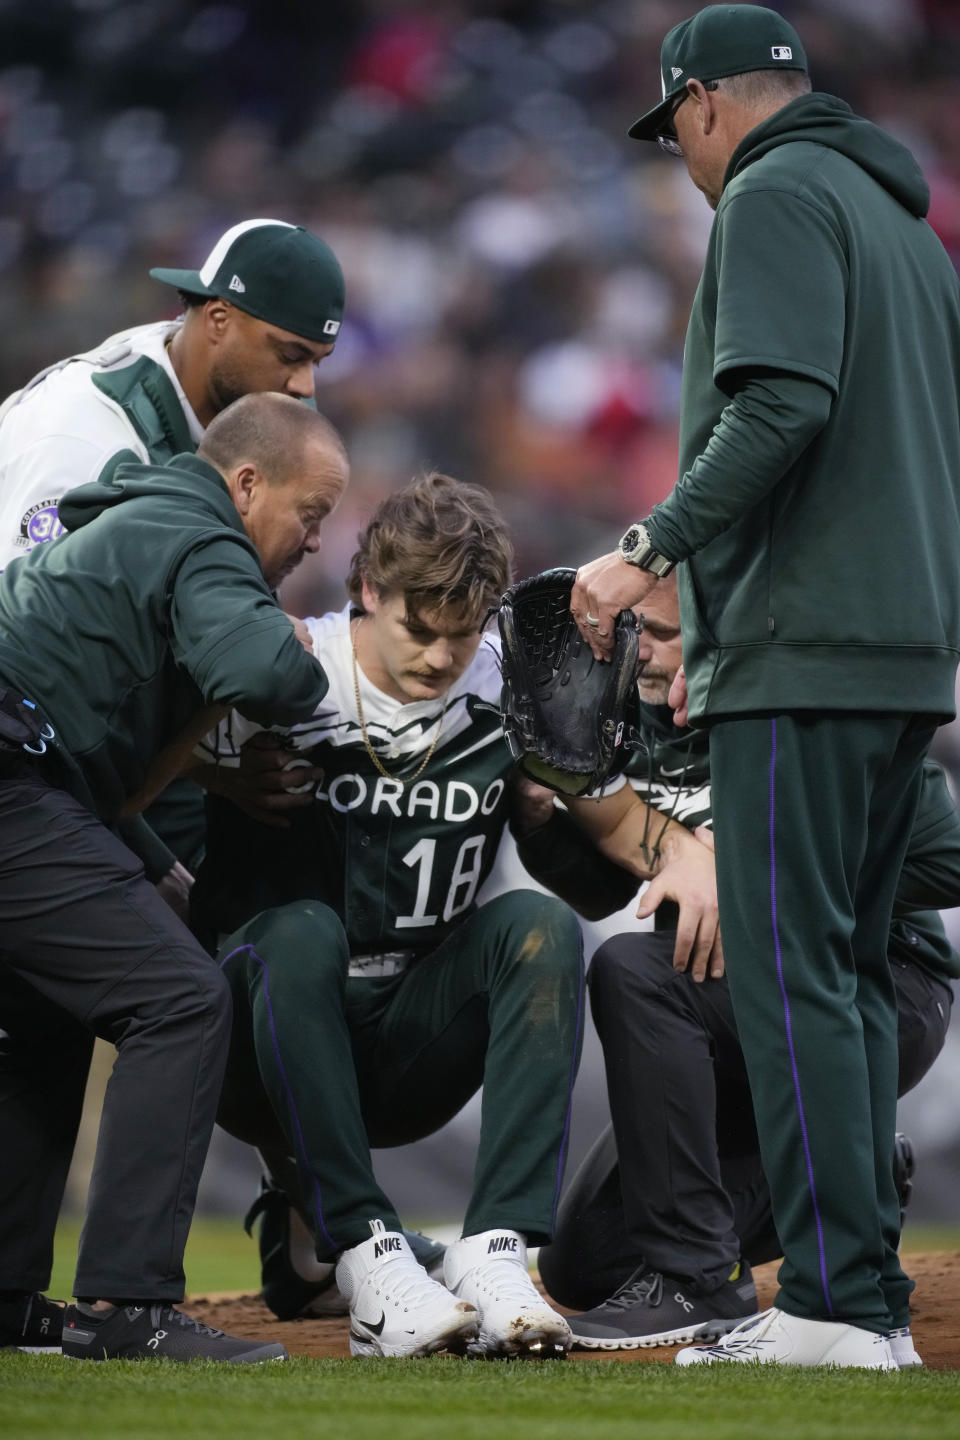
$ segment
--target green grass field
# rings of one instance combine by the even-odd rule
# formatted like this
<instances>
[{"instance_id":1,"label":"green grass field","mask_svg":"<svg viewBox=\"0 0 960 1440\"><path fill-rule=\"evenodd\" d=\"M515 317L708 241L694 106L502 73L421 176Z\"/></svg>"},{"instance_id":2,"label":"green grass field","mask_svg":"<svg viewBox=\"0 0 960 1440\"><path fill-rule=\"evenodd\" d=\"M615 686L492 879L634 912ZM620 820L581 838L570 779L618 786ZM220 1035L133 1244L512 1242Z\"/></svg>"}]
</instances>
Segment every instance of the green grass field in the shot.
<instances>
[{"instance_id":1,"label":"green grass field","mask_svg":"<svg viewBox=\"0 0 960 1440\"><path fill-rule=\"evenodd\" d=\"M209 1440L213 1437L301 1439L325 1434L340 1440L523 1440L710 1440L907 1440L960 1438L960 1372L836 1373L807 1371L681 1370L669 1365L584 1362L545 1365L467 1362L448 1357L402 1362L297 1359L265 1367L171 1366L156 1362L91 1365L6 1352L0 1355L0 1437L96 1436L98 1440ZM255 1249L236 1222L201 1220L195 1225L186 1259L189 1292L253 1289L258 1281ZM58 1238L54 1294L69 1295L78 1227L65 1224ZM911 1248L956 1247L958 1235L917 1231L910 1236Z\"/></svg>"},{"instance_id":2,"label":"green grass field","mask_svg":"<svg viewBox=\"0 0 960 1440\"><path fill-rule=\"evenodd\" d=\"M170 1366L158 1361L88 1366L55 1357L0 1355L0 1432L7 1438L92 1435L102 1440L148 1440L282 1437L287 1440L326 1435L342 1440L491 1440L506 1436L530 1440L672 1440L688 1435L701 1440L867 1440L957 1436L960 1423L960 1372L927 1372L895 1374L685 1370L666 1365L583 1362L545 1365L471 1362L442 1357L423 1361L318 1361L298 1359L266 1367Z\"/></svg>"}]
</instances>

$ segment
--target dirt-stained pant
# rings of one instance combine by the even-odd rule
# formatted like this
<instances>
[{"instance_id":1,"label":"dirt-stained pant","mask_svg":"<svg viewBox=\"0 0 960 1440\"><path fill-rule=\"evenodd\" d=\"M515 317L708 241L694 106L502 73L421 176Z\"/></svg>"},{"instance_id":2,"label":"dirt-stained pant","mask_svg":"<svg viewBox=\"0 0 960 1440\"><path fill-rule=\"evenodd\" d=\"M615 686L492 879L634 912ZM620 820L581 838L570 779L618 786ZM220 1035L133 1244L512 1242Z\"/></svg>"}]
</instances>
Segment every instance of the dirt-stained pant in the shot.
<instances>
[{"instance_id":1,"label":"dirt-stained pant","mask_svg":"<svg viewBox=\"0 0 960 1440\"><path fill-rule=\"evenodd\" d=\"M518 1229L535 1245L551 1235L567 1151L571 1093L580 1055L583 1013L583 975L579 928L571 911L559 901L528 890L499 896L466 918L442 944L396 975L371 978L348 976L349 948L342 922L328 906L310 900L263 912L225 941L219 956L234 996L234 1031L219 1120L229 1132L257 1146L310 1225L322 1260L369 1237L370 1218L399 1229L400 1219L373 1176L369 1148L405 1144L438 1130L483 1085L481 1130L472 1196L464 1222L465 1235L499 1227Z\"/></svg>"}]
</instances>

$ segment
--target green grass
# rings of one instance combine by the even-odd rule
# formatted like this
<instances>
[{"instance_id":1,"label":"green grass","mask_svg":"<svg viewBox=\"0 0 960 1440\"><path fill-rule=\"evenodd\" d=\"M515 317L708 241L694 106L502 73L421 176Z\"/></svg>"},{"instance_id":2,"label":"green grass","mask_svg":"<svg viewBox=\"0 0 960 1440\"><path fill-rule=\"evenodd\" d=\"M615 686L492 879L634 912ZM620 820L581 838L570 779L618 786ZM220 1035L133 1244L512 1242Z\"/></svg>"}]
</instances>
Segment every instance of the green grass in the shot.
<instances>
[{"instance_id":1,"label":"green grass","mask_svg":"<svg viewBox=\"0 0 960 1440\"><path fill-rule=\"evenodd\" d=\"M264 1367L176 1366L153 1362L95 1365L6 1352L0 1355L0 1436L4 1440L89 1435L101 1440L248 1440L329 1436L339 1440L576 1440L818 1440L960 1440L960 1370L873 1375L861 1372L680 1370L672 1365L582 1361L546 1365L466 1362L447 1357L421 1361L357 1361L297 1359ZM257 1251L237 1221L201 1219L194 1225L186 1260L188 1293L257 1288ZM58 1233L53 1294L70 1294L79 1225L66 1222ZM915 1230L907 1238L906 1249L957 1249L959 1232Z\"/></svg>"},{"instance_id":2,"label":"green grass","mask_svg":"<svg viewBox=\"0 0 960 1440\"><path fill-rule=\"evenodd\" d=\"M485 1440L506 1435L538 1440L674 1440L687 1434L701 1440L867 1440L896 1435L897 1440L944 1439L960 1434L960 1371L895 1374L682 1370L666 1365L583 1362L545 1365L467 1362L444 1357L425 1361L296 1361L262 1367L170 1366L162 1362L81 1364L56 1358L0 1355L0 1433L12 1440L35 1436L92 1435L101 1440L167 1440L230 1436L232 1440L333 1436L346 1440Z\"/></svg>"}]
</instances>

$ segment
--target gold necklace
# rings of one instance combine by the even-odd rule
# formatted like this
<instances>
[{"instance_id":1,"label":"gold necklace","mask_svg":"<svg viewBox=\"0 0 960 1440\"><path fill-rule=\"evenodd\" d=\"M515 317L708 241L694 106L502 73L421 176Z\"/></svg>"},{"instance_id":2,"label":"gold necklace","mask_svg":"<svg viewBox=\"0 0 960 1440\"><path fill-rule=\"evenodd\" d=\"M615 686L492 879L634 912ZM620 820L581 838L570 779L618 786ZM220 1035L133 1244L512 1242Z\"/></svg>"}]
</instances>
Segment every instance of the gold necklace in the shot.
<instances>
[{"instance_id":1,"label":"gold necklace","mask_svg":"<svg viewBox=\"0 0 960 1440\"><path fill-rule=\"evenodd\" d=\"M433 755L438 743L447 706L449 695L448 690L437 724L436 734L425 757L414 774L403 780L391 775L382 764L369 739L360 693L358 666L358 637L360 625L365 617L361 615L357 619L352 635L352 660L354 691L359 721L364 745L368 755L377 770L382 776L403 787L407 782L417 779L426 767Z\"/></svg>"}]
</instances>

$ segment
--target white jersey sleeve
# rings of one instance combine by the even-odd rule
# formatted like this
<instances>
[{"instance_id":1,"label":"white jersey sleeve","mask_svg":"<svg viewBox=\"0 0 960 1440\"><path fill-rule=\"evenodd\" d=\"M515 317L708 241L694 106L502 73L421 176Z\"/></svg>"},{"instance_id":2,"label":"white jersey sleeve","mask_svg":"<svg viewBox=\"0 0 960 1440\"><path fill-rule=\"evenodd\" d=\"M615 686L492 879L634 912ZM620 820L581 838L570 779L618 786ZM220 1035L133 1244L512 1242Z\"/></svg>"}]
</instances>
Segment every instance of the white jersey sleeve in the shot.
<instances>
[{"instance_id":1,"label":"white jersey sleeve","mask_svg":"<svg viewBox=\"0 0 960 1440\"><path fill-rule=\"evenodd\" d=\"M97 369L97 351L57 366L9 398L0 410L0 571L15 558L62 533L56 506L67 490L98 479L109 459L128 449L142 462L149 463L148 451L122 408L96 388L91 380ZM99 349L104 356L123 347L136 354L155 352L161 364L164 338L172 328L169 322L136 328L123 337L110 337Z\"/></svg>"}]
</instances>

